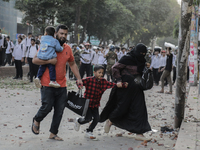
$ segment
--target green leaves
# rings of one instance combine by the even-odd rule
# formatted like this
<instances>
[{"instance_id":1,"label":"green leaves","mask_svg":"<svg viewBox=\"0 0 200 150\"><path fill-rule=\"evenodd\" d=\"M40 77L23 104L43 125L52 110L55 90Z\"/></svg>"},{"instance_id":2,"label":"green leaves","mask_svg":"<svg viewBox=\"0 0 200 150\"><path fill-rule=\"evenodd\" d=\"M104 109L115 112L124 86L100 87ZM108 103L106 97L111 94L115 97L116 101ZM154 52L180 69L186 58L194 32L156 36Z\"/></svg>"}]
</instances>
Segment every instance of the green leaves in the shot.
<instances>
[{"instance_id":1,"label":"green leaves","mask_svg":"<svg viewBox=\"0 0 200 150\"><path fill-rule=\"evenodd\" d=\"M39 28L41 33L43 33L44 28L49 25L55 25L58 23L66 24L70 29L70 31L74 31L76 23L78 23L78 33L83 36L81 39L83 40L85 35L94 36L103 41L113 40L115 42L124 42L130 39L134 43L142 42L149 45L149 41L154 37L171 36L173 32L173 23L175 19L179 17L180 7L176 0L168 0L170 1L162 0L157 1L153 0L17 0L15 7L25 13L23 20L24 23L28 22L33 25L35 29ZM77 7L80 7L80 15L77 15ZM76 15L80 21L76 22Z\"/></svg>"}]
</instances>

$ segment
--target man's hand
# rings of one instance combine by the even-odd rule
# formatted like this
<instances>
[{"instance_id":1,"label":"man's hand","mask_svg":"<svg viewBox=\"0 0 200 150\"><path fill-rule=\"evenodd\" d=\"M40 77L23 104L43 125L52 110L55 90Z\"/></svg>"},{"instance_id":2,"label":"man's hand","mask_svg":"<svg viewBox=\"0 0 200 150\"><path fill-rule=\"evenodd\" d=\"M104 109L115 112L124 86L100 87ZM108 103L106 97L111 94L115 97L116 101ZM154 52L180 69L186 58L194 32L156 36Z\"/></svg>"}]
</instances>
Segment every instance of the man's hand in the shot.
<instances>
[{"instance_id":1,"label":"man's hand","mask_svg":"<svg viewBox=\"0 0 200 150\"><path fill-rule=\"evenodd\" d=\"M27 58L26 56L25 61L25 63L28 63Z\"/></svg>"},{"instance_id":2,"label":"man's hand","mask_svg":"<svg viewBox=\"0 0 200 150\"><path fill-rule=\"evenodd\" d=\"M161 72L163 72L165 68L163 68L162 67Z\"/></svg>"},{"instance_id":3,"label":"man's hand","mask_svg":"<svg viewBox=\"0 0 200 150\"><path fill-rule=\"evenodd\" d=\"M118 88L122 88L122 82L118 82L117 85Z\"/></svg>"},{"instance_id":4,"label":"man's hand","mask_svg":"<svg viewBox=\"0 0 200 150\"><path fill-rule=\"evenodd\" d=\"M48 60L50 64L56 65L57 61L57 58L53 58L53 59Z\"/></svg>"},{"instance_id":5,"label":"man's hand","mask_svg":"<svg viewBox=\"0 0 200 150\"><path fill-rule=\"evenodd\" d=\"M78 79L77 82L78 88L81 89L83 88L83 83L81 79Z\"/></svg>"},{"instance_id":6,"label":"man's hand","mask_svg":"<svg viewBox=\"0 0 200 150\"><path fill-rule=\"evenodd\" d=\"M24 62L24 58L23 59L22 57L21 62Z\"/></svg>"},{"instance_id":7,"label":"man's hand","mask_svg":"<svg viewBox=\"0 0 200 150\"><path fill-rule=\"evenodd\" d=\"M86 62L88 62L90 61L86 59L82 59Z\"/></svg>"},{"instance_id":8,"label":"man's hand","mask_svg":"<svg viewBox=\"0 0 200 150\"><path fill-rule=\"evenodd\" d=\"M12 57L12 61L14 62L14 57Z\"/></svg>"}]
</instances>

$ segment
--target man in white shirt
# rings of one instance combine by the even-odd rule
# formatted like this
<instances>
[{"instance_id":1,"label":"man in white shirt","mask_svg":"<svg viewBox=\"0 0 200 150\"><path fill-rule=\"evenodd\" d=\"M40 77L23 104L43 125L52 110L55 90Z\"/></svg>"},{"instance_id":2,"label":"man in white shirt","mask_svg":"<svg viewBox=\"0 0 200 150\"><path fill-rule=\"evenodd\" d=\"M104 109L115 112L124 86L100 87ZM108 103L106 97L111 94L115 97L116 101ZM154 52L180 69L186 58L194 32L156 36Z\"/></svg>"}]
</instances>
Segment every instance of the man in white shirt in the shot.
<instances>
[{"instance_id":1,"label":"man in white shirt","mask_svg":"<svg viewBox=\"0 0 200 150\"><path fill-rule=\"evenodd\" d=\"M120 57L121 59L124 55L128 54L126 52L126 49L124 48L121 49Z\"/></svg>"},{"instance_id":2,"label":"man in white shirt","mask_svg":"<svg viewBox=\"0 0 200 150\"><path fill-rule=\"evenodd\" d=\"M167 56L166 55L166 51L164 50L161 51L160 64L159 62L160 66L158 70L159 75L159 79L160 81L160 77L161 77L164 70L163 69L166 65ZM164 85L166 86L168 83L167 78L165 78L165 82Z\"/></svg>"},{"instance_id":3,"label":"man in white shirt","mask_svg":"<svg viewBox=\"0 0 200 150\"><path fill-rule=\"evenodd\" d=\"M11 65L12 53L13 47L14 49L14 44L10 41L10 37L8 35L6 38L8 46L7 46L6 50L5 54L6 52L6 59L4 60L4 64L5 66L7 62L10 67Z\"/></svg>"},{"instance_id":4,"label":"man in white shirt","mask_svg":"<svg viewBox=\"0 0 200 150\"><path fill-rule=\"evenodd\" d=\"M85 43L85 48L86 49L82 50L81 55L81 64L79 72L80 72L81 77L82 79L86 70L87 77L91 76L90 75L91 64L92 54L90 49L89 48L90 44L89 43Z\"/></svg>"},{"instance_id":5,"label":"man in white shirt","mask_svg":"<svg viewBox=\"0 0 200 150\"><path fill-rule=\"evenodd\" d=\"M35 44L35 39L31 39L31 46L29 46L28 50L27 50L25 62L28 63L29 63L29 70L30 78L30 82L33 82L33 75L36 79L37 76L37 74L39 67L39 65L34 64L33 65L32 60L36 54L39 47L37 47L39 46Z\"/></svg>"},{"instance_id":6,"label":"man in white shirt","mask_svg":"<svg viewBox=\"0 0 200 150\"><path fill-rule=\"evenodd\" d=\"M92 51L92 55L91 64L91 69L90 72L92 77L93 75L93 70L94 66L98 64L98 56L99 58L98 54L99 48L98 47L94 47Z\"/></svg>"},{"instance_id":7,"label":"man in white shirt","mask_svg":"<svg viewBox=\"0 0 200 150\"><path fill-rule=\"evenodd\" d=\"M161 49L157 48L154 48L154 53L155 55L152 60L150 68L153 72L153 74L156 87L157 86L159 85L159 75L158 70L160 66L160 58L159 54Z\"/></svg>"},{"instance_id":8,"label":"man in white shirt","mask_svg":"<svg viewBox=\"0 0 200 150\"><path fill-rule=\"evenodd\" d=\"M104 56L105 56L105 51L104 53L103 49L102 47L98 53L98 57L99 55L98 60L98 65L99 65L103 66L104 64L105 59L106 60Z\"/></svg>"},{"instance_id":9,"label":"man in white shirt","mask_svg":"<svg viewBox=\"0 0 200 150\"><path fill-rule=\"evenodd\" d=\"M28 33L28 37L26 37L24 42L26 43L22 43L26 46L25 52L25 56L27 52L29 47L31 46L32 33ZM23 62L23 65L25 65L25 62Z\"/></svg>"},{"instance_id":10,"label":"man in white shirt","mask_svg":"<svg viewBox=\"0 0 200 150\"><path fill-rule=\"evenodd\" d=\"M15 60L16 75L13 79L22 79L23 75L22 64L23 61L24 63L25 51L25 47L22 43L21 45L22 39L22 38L20 35L18 38L18 43L17 41L12 54L13 58L12 58L14 62Z\"/></svg>"}]
</instances>

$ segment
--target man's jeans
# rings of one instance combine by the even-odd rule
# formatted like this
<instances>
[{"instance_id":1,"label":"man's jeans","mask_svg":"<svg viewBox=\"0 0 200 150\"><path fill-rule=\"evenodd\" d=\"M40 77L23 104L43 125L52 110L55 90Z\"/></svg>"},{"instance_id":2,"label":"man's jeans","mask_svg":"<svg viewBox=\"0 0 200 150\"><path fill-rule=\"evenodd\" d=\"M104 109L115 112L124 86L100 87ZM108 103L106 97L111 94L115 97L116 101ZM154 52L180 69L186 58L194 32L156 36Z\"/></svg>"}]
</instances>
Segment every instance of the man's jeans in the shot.
<instances>
[{"instance_id":1,"label":"man's jeans","mask_svg":"<svg viewBox=\"0 0 200 150\"><path fill-rule=\"evenodd\" d=\"M56 135L58 132L58 130L62 117L65 106L66 101L67 97L67 91L66 87L62 88L58 88L48 87L43 86L41 89L41 95L42 105L38 111L34 118L37 122L41 122L47 115L50 111L51 113L52 108L54 108L54 112L52 121L51 125L50 132Z\"/></svg>"}]
</instances>

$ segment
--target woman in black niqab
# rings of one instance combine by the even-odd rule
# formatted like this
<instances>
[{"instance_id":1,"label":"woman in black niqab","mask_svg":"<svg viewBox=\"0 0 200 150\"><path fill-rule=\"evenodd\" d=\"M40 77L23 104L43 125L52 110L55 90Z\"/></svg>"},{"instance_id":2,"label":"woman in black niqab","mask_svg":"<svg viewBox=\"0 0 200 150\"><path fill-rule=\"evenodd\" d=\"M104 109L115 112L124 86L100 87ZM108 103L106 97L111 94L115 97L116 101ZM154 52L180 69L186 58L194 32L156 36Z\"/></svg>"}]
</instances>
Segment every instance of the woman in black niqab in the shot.
<instances>
[{"instance_id":1,"label":"woman in black niqab","mask_svg":"<svg viewBox=\"0 0 200 150\"><path fill-rule=\"evenodd\" d=\"M147 138L143 136L143 132L144 133L148 131L152 131L148 121L148 117L145 100L144 93L138 84L136 84L134 80L137 76L141 76L146 62L145 57L147 50L146 46L140 43L134 48L126 55L121 58L118 63L117 63L112 67L113 71L113 75L117 80L117 82L128 82L128 88L113 88L110 95L109 100L107 103L100 116L100 122L106 121L105 130L108 134L112 121L112 124L118 127L137 134L135 137L136 140L146 140L150 142L151 138Z\"/></svg>"}]
</instances>

